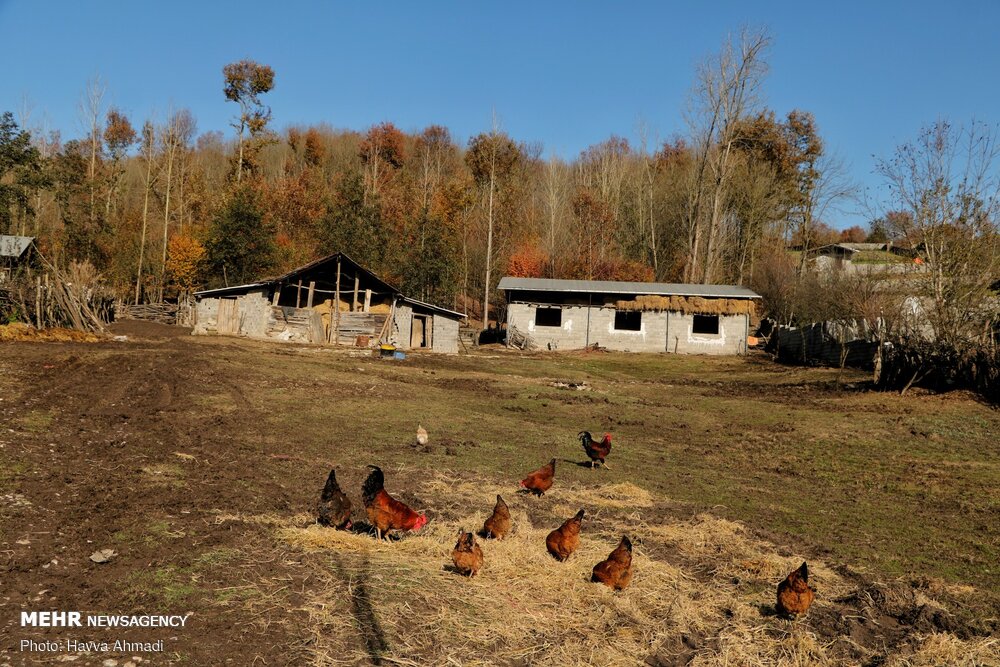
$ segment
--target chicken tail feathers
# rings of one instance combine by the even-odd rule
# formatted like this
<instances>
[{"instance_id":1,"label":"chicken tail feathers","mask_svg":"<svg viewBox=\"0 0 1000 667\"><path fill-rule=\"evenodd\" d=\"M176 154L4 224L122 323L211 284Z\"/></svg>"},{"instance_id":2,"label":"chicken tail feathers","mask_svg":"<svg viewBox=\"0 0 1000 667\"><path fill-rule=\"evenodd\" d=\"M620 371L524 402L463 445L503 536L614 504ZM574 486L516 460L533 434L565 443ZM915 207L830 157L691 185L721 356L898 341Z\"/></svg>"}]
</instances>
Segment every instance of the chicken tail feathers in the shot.
<instances>
[{"instance_id":1,"label":"chicken tail feathers","mask_svg":"<svg viewBox=\"0 0 1000 667\"><path fill-rule=\"evenodd\" d=\"M335 497L335 494L340 490L336 479L335 470L331 469L321 495L321 501L328 501Z\"/></svg>"},{"instance_id":2,"label":"chicken tail feathers","mask_svg":"<svg viewBox=\"0 0 1000 667\"><path fill-rule=\"evenodd\" d=\"M370 505L379 491L384 488L384 475L381 469L376 466L368 466L373 469L363 484L362 489L362 496L365 507Z\"/></svg>"},{"instance_id":3,"label":"chicken tail feathers","mask_svg":"<svg viewBox=\"0 0 1000 667\"><path fill-rule=\"evenodd\" d=\"M803 562L799 569L797 570L800 577L802 581L808 584L808 576L809 576L807 563Z\"/></svg>"}]
</instances>

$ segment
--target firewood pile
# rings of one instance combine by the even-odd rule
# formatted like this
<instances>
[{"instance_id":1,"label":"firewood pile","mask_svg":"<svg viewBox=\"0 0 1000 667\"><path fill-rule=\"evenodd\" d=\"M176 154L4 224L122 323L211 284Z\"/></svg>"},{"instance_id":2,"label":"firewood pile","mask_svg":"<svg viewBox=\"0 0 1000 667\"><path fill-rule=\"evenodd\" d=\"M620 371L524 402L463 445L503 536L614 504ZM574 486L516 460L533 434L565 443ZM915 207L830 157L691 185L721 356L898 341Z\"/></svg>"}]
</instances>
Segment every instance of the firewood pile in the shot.
<instances>
[{"instance_id":1,"label":"firewood pile","mask_svg":"<svg viewBox=\"0 0 1000 667\"><path fill-rule=\"evenodd\" d=\"M170 303L154 303L133 305L119 302L115 306L115 313L116 319L125 319L149 321L172 325L177 323L178 305Z\"/></svg>"},{"instance_id":2,"label":"firewood pile","mask_svg":"<svg viewBox=\"0 0 1000 667\"><path fill-rule=\"evenodd\" d=\"M518 349L525 350L534 348L534 343L531 337L526 333L521 331L516 327L510 326L507 333L509 345Z\"/></svg>"},{"instance_id":3,"label":"firewood pile","mask_svg":"<svg viewBox=\"0 0 1000 667\"><path fill-rule=\"evenodd\" d=\"M3 319L29 323L39 329L54 327L69 327L80 331L103 332L113 313L113 299L83 275L79 268L73 267L68 271L62 271L50 265L46 272L38 274L21 274L0 285L0 315Z\"/></svg>"}]
</instances>

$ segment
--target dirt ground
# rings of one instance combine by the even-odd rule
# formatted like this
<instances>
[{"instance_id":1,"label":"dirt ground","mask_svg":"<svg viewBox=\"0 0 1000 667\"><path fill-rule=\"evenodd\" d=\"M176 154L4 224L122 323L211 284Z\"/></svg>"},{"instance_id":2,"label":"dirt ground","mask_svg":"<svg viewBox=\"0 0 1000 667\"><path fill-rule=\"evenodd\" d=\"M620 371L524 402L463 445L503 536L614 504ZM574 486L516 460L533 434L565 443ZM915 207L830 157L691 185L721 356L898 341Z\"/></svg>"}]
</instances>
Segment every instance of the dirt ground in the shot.
<instances>
[{"instance_id":1,"label":"dirt ground","mask_svg":"<svg viewBox=\"0 0 1000 667\"><path fill-rule=\"evenodd\" d=\"M860 391L863 378L850 374L848 392L832 391L828 371L797 370L787 383L767 361L656 360L622 355L523 357L496 350L457 358L413 354L405 363L378 360L359 352L189 336L187 329L124 321L111 331L126 340L0 343L0 664L125 664L136 654L143 664L238 665L363 664L718 664L997 665L997 549L996 450L949 464L961 470L958 486L946 480L947 466L921 464L922 448L892 461L903 473L857 486L819 457L807 468L789 462L782 449L820 438L803 427L798 410L851 419L866 414L919 440L921 447L949 449L951 429L976 428L963 437L981 450L1000 423L993 411L968 397L914 397L902 403ZM389 492L427 512L432 521L423 533L382 545L365 535L335 533L312 526L312 508L331 466L363 518L358 490L369 462L385 467ZM579 558L576 571L526 555L538 532L572 514L577 506L589 506L586 555L608 552L622 532L633 533L645 572L625 594L601 597L584 580L591 564ZM789 497L782 503L747 498L824 485L845 485L845 496L882 493L919 494L924 509L911 513L915 533L949 515L972 530L934 535L935 556L919 549L927 534L907 537L891 512L837 544L850 529ZM21 639L66 641L76 630L19 627L21 609L124 614L191 613L185 629L79 630L80 639L166 642L163 653L31 653L18 650ZM518 539L495 551L495 569L468 583L443 570L456 528L474 528L500 492L511 499L522 527ZM819 598L811 613L793 623L774 617L773 586L805 557L818 573ZM575 436L580 423L623 434L608 471L585 469ZM516 480L558 446L559 485L537 502L515 494ZM752 417L752 427L733 427L748 458L733 471L731 456L721 463L718 431L701 424L707 404L731 425ZM427 448L411 442L418 420L432 433ZM934 419L911 419L920 401L931 402ZM98 549L114 549L111 560L98 565L89 556ZM538 585L514 588L519 571ZM843 461L876 469L845 450ZM875 563L865 548L894 554Z\"/></svg>"}]
</instances>

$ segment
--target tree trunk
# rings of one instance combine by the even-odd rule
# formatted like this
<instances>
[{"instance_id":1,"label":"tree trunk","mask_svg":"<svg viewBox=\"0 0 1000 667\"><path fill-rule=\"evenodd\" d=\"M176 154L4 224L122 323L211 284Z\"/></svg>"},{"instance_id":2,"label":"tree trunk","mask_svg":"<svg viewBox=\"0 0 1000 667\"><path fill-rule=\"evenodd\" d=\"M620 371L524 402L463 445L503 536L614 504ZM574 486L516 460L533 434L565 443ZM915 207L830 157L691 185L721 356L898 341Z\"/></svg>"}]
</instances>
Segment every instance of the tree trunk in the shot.
<instances>
[{"instance_id":1,"label":"tree trunk","mask_svg":"<svg viewBox=\"0 0 1000 667\"><path fill-rule=\"evenodd\" d=\"M140 244L140 252L138 265L135 295L135 304L139 304L141 293L141 284L145 244L147 229L149 198L152 164L151 155L147 155L147 171L144 183L145 187L142 222L142 228Z\"/></svg>"},{"instance_id":2,"label":"tree trunk","mask_svg":"<svg viewBox=\"0 0 1000 667\"><path fill-rule=\"evenodd\" d=\"M483 330L488 329L489 305L489 300L491 276L492 253L494 218L495 163L491 167L489 190L488 211L488 229L486 255L486 262L482 325Z\"/></svg>"},{"instance_id":3,"label":"tree trunk","mask_svg":"<svg viewBox=\"0 0 1000 667\"><path fill-rule=\"evenodd\" d=\"M172 137L168 149L168 164L166 188L165 193L164 216L164 228L161 263L161 276L159 288L159 302L163 301L164 290L166 279L166 270L169 230L169 221L170 199L172 180L172 170L175 148Z\"/></svg>"}]
</instances>

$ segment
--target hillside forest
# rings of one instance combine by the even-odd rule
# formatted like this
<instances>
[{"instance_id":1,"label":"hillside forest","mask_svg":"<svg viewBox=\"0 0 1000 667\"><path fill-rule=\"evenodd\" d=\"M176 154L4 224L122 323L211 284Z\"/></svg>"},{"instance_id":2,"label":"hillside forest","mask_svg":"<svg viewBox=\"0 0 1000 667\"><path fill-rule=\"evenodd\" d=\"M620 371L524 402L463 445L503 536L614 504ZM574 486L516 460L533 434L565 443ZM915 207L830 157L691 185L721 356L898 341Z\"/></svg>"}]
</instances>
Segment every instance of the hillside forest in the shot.
<instances>
[{"instance_id":1,"label":"hillside forest","mask_svg":"<svg viewBox=\"0 0 1000 667\"><path fill-rule=\"evenodd\" d=\"M932 157L946 150L952 155L982 128L956 128L941 121L878 165L892 196L867 228L832 229L832 215L858 200L844 168L828 150L816 118L806 109L772 110L763 95L770 36L747 30L727 40L693 72L683 134L664 139L639 126L633 141L614 135L568 159L545 155L544 146L510 137L496 119L466 142L438 124L407 132L386 120L361 131L273 118L266 98L281 83L281 73L250 59L226 65L219 77L219 104L232 109L230 132L200 128L192 112L180 107L160 117L135 118L105 103L110 91L98 77L86 83L79 105L86 132L70 138L33 123L30 111L4 113L0 119L0 233L33 236L47 260L59 266L86 266L116 298L137 303L176 298L199 288L239 284L284 271L339 249L413 296L466 312L477 322L499 302L496 285L502 275L592 279L741 284L765 295L765 310L782 320L794 320L818 305L809 281L805 250L837 241L892 241L912 247L936 240L941 266L950 263L947 245L967 255L971 241L985 250L976 259L980 276L996 277L996 215L988 188L996 186L992 161L996 145L975 145L962 156L984 167L984 180L961 189L940 187L952 173L933 174ZM951 207L937 219L926 215L933 197ZM974 281L978 296L991 280ZM949 290L943 278L934 289Z\"/></svg>"}]
</instances>

